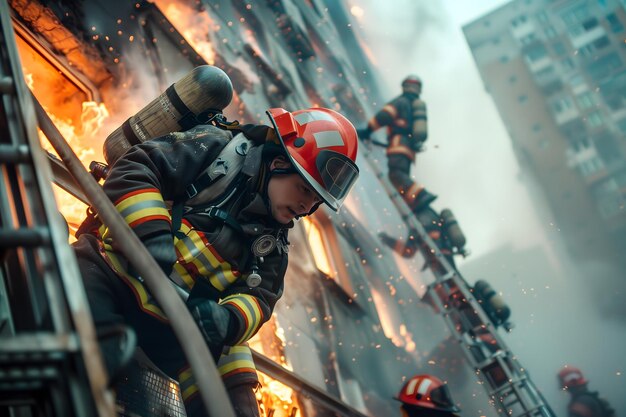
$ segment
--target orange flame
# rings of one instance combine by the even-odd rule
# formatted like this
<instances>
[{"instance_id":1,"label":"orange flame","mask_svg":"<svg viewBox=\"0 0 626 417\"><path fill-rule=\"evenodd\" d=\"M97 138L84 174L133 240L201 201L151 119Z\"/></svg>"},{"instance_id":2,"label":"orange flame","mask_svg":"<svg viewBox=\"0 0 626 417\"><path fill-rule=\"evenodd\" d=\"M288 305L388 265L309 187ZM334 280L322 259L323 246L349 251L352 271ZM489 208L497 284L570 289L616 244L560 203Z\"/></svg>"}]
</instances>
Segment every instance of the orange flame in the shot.
<instances>
[{"instance_id":1,"label":"orange flame","mask_svg":"<svg viewBox=\"0 0 626 417\"><path fill-rule=\"evenodd\" d=\"M171 0L156 0L155 3L168 19L184 37L191 47L210 65L214 65L215 61L215 52L213 47L209 40L208 33L213 29L214 25L207 13L203 13L195 10L187 4L180 2L173 3Z\"/></svg>"}]
</instances>

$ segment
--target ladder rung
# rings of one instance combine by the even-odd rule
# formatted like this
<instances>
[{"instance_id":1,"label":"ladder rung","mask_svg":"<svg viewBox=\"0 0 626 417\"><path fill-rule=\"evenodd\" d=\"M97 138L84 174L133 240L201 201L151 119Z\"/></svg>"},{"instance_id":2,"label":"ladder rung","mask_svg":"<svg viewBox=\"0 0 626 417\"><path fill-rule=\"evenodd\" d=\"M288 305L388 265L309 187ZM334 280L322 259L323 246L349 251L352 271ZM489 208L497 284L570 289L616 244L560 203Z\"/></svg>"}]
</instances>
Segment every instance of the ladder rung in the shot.
<instances>
[{"instance_id":1,"label":"ladder rung","mask_svg":"<svg viewBox=\"0 0 626 417\"><path fill-rule=\"evenodd\" d=\"M0 78L0 94L13 94L15 91L15 86L12 78L7 76Z\"/></svg>"},{"instance_id":2,"label":"ladder rung","mask_svg":"<svg viewBox=\"0 0 626 417\"><path fill-rule=\"evenodd\" d=\"M43 228L32 228L28 229L26 228L16 229L0 228L0 248L31 247L42 246L50 242L49 230Z\"/></svg>"},{"instance_id":3,"label":"ladder rung","mask_svg":"<svg viewBox=\"0 0 626 417\"><path fill-rule=\"evenodd\" d=\"M0 163L23 163L28 161L30 152L27 145L21 145L15 146L11 145L1 144L0 147Z\"/></svg>"},{"instance_id":4,"label":"ladder rung","mask_svg":"<svg viewBox=\"0 0 626 417\"><path fill-rule=\"evenodd\" d=\"M62 351L73 352L78 350L78 343L76 337L70 334L65 335L49 334L19 334L14 336L0 338L0 355L11 354L18 352L22 354L52 352Z\"/></svg>"}]
</instances>

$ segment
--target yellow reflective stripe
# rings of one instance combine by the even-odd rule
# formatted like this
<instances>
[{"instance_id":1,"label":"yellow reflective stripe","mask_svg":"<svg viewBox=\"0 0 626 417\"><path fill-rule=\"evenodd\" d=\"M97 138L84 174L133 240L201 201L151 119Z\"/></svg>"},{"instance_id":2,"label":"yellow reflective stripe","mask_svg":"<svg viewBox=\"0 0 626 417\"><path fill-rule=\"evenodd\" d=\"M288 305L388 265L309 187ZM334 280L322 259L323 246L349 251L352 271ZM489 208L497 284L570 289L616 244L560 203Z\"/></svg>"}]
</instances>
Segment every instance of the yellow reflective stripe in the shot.
<instances>
[{"instance_id":1,"label":"yellow reflective stripe","mask_svg":"<svg viewBox=\"0 0 626 417\"><path fill-rule=\"evenodd\" d=\"M234 344L240 344L250 339L261 325L263 314L257 301L256 297L246 294L235 294L227 297L219 302L223 305L228 304L234 306L238 312L242 315L245 323L245 328L242 337Z\"/></svg>"},{"instance_id":2,"label":"yellow reflective stripe","mask_svg":"<svg viewBox=\"0 0 626 417\"><path fill-rule=\"evenodd\" d=\"M163 202L163 198L161 194L157 192L144 192L125 198L115 205L116 209L121 212L134 205L142 202L151 200L154 201L159 201Z\"/></svg>"},{"instance_id":3,"label":"yellow reflective stripe","mask_svg":"<svg viewBox=\"0 0 626 417\"><path fill-rule=\"evenodd\" d=\"M249 347L245 346L234 346L229 349L228 353L221 356L218 362L218 370L221 376L237 370L246 370L255 371L255 366L253 360L252 354Z\"/></svg>"},{"instance_id":4,"label":"yellow reflective stripe","mask_svg":"<svg viewBox=\"0 0 626 417\"><path fill-rule=\"evenodd\" d=\"M176 239L175 245L183 257L184 263L193 264L199 274L207 279L218 291L223 291L238 279L239 273L233 270L230 264L218 258L212 251L210 247L206 245L199 232L190 228L189 226L183 223L180 228L185 237L181 239Z\"/></svg>"},{"instance_id":5,"label":"yellow reflective stripe","mask_svg":"<svg viewBox=\"0 0 626 417\"><path fill-rule=\"evenodd\" d=\"M142 223L145 221L155 219L162 219L168 221L172 220L163 199L162 195L158 192L149 190L143 191L140 190L124 198L115 205L116 209L124 218L127 223L132 226Z\"/></svg>"},{"instance_id":6,"label":"yellow reflective stripe","mask_svg":"<svg viewBox=\"0 0 626 417\"><path fill-rule=\"evenodd\" d=\"M199 390L196 384L193 384L186 388L187 389L182 390L182 386L181 388L183 401L185 401Z\"/></svg>"},{"instance_id":7,"label":"yellow reflective stripe","mask_svg":"<svg viewBox=\"0 0 626 417\"><path fill-rule=\"evenodd\" d=\"M106 256L110 264L113 268L127 283L131 285L140 302L142 310L162 320L167 321L168 320L164 312L154 302L152 297L147 292L143 284L135 278L127 273L125 269L123 268L116 255L112 252L106 250Z\"/></svg>"},{"instance_id":8,"label":"yellow reflective stripe","mask_svg":"<svg viewBox=\"0 0 626 417\"><path fill-rule=\"evenodd\" d=\"M179 285L187 287L187 289L191 289L195 285L195 281L193 278L181 264L177 262L174 265L173 272L169 277Z\"/></svg>"},{"instance_id":9,"label":"yellow reflective stripe","mask_svg":"<svg viewBox=\"0 0 626 417\"><path fill-rule=\"evenodd\" d=\"M190 368L186 368L185 370L179 373L178 379L181 391L181 395L184 401L197 391L198 389L194 379Z\"/></svg>"}]
</instances>

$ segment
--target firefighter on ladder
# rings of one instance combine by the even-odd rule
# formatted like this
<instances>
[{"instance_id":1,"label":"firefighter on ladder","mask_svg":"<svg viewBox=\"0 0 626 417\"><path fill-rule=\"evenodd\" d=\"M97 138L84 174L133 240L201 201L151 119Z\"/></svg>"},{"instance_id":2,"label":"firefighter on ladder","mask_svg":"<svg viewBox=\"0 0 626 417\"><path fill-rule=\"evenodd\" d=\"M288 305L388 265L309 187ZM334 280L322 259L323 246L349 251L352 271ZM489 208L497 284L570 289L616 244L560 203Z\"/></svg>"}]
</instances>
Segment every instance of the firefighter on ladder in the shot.
<instances>
[{"instance_id":1,"label":"firefighter on ladder","mask_svg":"<svg viewBox=\"0 0 626 417\"><path fill-rule=\"evenodd\" d=\"M400 409L401 413L401 417L458 417L459 408L454 404L447 385L438 378L430 375L417 375L408 380L404 385L396 398L402 403Z\"/></svg>"},{"instance_id":2,"label":"firefighter on ladder","mask_svg":"<svg viewBox=\"0 0 626 417\"><path fill-rule=\"evenodd\" d=\"M200 198L211 167L230 143L238 141L231 131L210 125L200 125L184 132L176 132L132 146L112 167L103 185L106 193L174 285L189 293L187 304L218 365L238 417L257 417L259 412L254 392L259 383L247 342L271 316L275 304L282 295L287 262L288 243L287 234L296 218L311 214L323 203L337 211L359 174L355 164L358 142L356 131L347 119L335 111L321 108L290 112L276 107L267 111L272 127L262 126L262 139L234 149L243 159L241 171L232 181L231 193L219 203L196 204L194 198ZM126 258L118 250L105 224L96 233L82 233L74 245L93 317L97 327L125 324L135 329L139 346L162 371L179 381L188 417L205 415L191 371L168 320ZM120 347L113 343L101 343L108 369L115 369Z\"/></svg>"},{"instance_id":3,"label":"firefighter on ladder","mask_svg":"<svg viewBox=\"0 0 626 417\"><path fill-rule=\"evenodd\" d=\"M382 127L387 127L388 141L386 152L388 160L388 175L389 179L407 204L450 262L452 262L452 251L457 249L446 241L442 225L444 221L440 214L431 209L430 205L437 197L425 189L424 186L412 180L410 170L417 153L422 151L423 145L427 138L427 119L426 104L420 97L422 89L422 82L420 78L414 75L409 75L401 83L403 93L388 103L370 119L366 128L359 130L359 137L367 143L372 133ZM406 240L397 239L383 232L379 235L382 241L400 255L406 257L411 257L415 254L420 243L416 232L410 231ZM463 241L459 248L462 252L464 243L464 236Z\"/></svg>"},{"instance_id":4,"label":"firefighter on ladder","mask_svg":"<svg viewBox=\"0 0 626 417\"><path fill-rule=\"evenodd\" d=\"M565 366L559 372L558 377L561 388L571 394L571 399L568 405L568 417L615 417L615 412L607 401L599 397L597 392L589 390L587 386L588 381L583 375L580 369L570 366Z\"/></svg>"},{"instance_id":5,"label":"firefighter on ladder","mask_svg":"<svg viewBox=\"0 0 626 417\"><path fill-rule=\"evenodd\" d=\"M415 160L416 154L422 151L422 147L427 138L427 122L426 105L420 98L422 87L422 82L420 78L412 74L402 81L402 94L388 103L375 115L370 120L366 128L358 130L361 140L368 141L372 133L382 127L387 127L388 141L386 153L388 160L388 177L411 209L416 213L425 208L436 199L436 196L427 191L424 186L413 181L410 174L410 169Z\"/></svg>"}]
</instances>

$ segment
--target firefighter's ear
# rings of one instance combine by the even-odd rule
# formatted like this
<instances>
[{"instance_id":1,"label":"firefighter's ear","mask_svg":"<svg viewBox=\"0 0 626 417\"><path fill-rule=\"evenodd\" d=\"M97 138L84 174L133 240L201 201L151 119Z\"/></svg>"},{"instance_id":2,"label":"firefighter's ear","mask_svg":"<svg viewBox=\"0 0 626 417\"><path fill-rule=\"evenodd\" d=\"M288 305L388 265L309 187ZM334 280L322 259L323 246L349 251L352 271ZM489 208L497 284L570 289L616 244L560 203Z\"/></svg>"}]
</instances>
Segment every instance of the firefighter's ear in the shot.
<instances>
[{"instance_id":1,"label":"firefighter's ear","mask_svg":"<svg viewBox=\"0 0 626 417\"><path fill-rule=\"evenodd\" d=\"M288 169L292 166L285 156L281 155L279 155L274 158L270 164L270 170L281 169Z\"/></svg>"}]
</instances>

